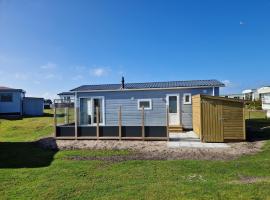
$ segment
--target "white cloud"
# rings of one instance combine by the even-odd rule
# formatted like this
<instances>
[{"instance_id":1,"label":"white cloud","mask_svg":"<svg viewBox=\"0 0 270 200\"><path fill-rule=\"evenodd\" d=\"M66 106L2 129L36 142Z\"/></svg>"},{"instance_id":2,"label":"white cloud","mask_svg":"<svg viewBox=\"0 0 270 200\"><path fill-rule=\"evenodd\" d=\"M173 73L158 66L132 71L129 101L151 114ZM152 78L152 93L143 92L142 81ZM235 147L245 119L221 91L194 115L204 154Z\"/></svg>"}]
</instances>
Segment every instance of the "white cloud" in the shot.
<instances>
[{"instance_id":1,"label":"white cloud","mask_svg":"<svg viewBox=\"0 0 270 200\"><path fill-rule=\"evenodd\" d=\"M83 79L83 76L81 75L77 75L73 77L72 76L72 80L76 81L79 80Z\"/></svg>"},{"instance_id":2,"label":"white cloud","mask_svg":"<svg viewBox=\"0 0 270 200\"><path fill-rule=\"evenodd\" d=\"M120 71L119 70L118 75L123 76L125 75L124 71Z\"/></svg>"},{"instance_id":3,"label":"white cloud","mask_svg":"<svg viewBox=\"0 0 270 200\"><path fill-rule=\"evenodd\" d=\"M15 73L14 78L18 80L27 80L28 78L28 76L26 74L22 73Z\"/></svg>"},{"instance_id":4,"label":"white cloud","mask_svg":"<svg viewBox=\"0 0 270 200\"><path fill-rule=\"evenodd\" d=\"M39 85L41 82L37 80L35 81L33 81L33 83Z\"/></svg>"},{"instance_id":5,"label":"white cloud","mask_svg":"<svg viewBox=\"0 0 270 200\"><path fill-rule=\"evenodd\" d=\"M57 67L58 66L54 63L49 62L45 65L40 66L41 69L53 69Z\"/></svg>"},{"instance_id":6,"label":"white cloud","mask_svg":"<svg viewBox=\"0 0 270 200\"><path fill-rule=\"evenodd\" d=\"M239 23L240 25L244 25L247 24L243 21L240 21Z\"/></svg>"},{"instance_id":7,"label":"white cloud","mask_svg":"<svg viewBox=\"0 0 270 200\"><path fill-rule=\"evenodd\" d=\"M222 81L225 85L225 87L221 87L220 89L220 93L223 94L236 94L241 93L240 87L239 83L233 82L229 80L224 80Z\"/></svg>"},{"instance_id":8,"label":"white cloud","mask_svg":"<svg viewBox=\"0 0 270 200\"><path fill-rule=\"evenodd\" d=\"M57 75L53 73L50 73L46 75L45 74L44 79L55 79L62 80L62 76L61 75Z\"/></svg>"},{"instance_id":9,"label":"white cloud","mask_svg":"<svg viewBox=\"0 0 270 200\"><path fill-rule=\"evenodd\" d=\"M85 70L86 68L86 66L81 65L77 65L72 68L77 72L81 72Z\"/></svg>"},{"instance_id":10,"label":"white cloud","mask_svg":"<svg viewBox=\"0 0 270 200\"><path fill-rule=\"evenodd\" d=\"M55 94L53 94L49 92L46 92L42 94L41 97L43 97L45 99L49 99L54 100L52 99L57 99L57 95Z\"/></svg>"},{"instance_id":11,"label":"white cloud","mask_svg":"<svg viewBox=\"0 0 270 200\"><path fill-rule=\"evenodd\" d=\"M226 87L232 87L233 85L231 81L229 80L223 80L222 82L224 83Z\"/></svg>"},{"instance_id":12,"label":"white cloud","mask_svg":"<svg viewBox=\"0 0 270 200\"><path fill-rule=\"evenodd\" d=\"M90 73L91 75L96 77L100 77L108 75L108 74L110 70L108 68L102 67L97 67L92 69L91 68Z\"/></svg>"},{"instance_id":13,"label":"white cloud","mask_svg":"<svg viewBox=\"0 0 270 200\"><path fill-rule=\"evenodd\" d=\"M48 74L43 77L46 79L52 79L56 77L54 74Z\"/></svg>"}]
</instances>

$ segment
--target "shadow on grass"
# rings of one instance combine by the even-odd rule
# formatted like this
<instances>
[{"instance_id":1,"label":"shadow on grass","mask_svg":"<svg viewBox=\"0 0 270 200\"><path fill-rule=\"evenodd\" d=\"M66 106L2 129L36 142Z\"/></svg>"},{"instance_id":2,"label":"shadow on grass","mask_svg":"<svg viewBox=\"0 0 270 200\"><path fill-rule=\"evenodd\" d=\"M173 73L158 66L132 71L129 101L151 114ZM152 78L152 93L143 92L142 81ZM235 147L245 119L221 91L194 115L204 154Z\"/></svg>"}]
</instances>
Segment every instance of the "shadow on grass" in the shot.
<instances>
[{"instance_id":1,"label":"shadow on grass","mask_svg":"<svg viewBox=\"0 0 270 200\"><path fill-rule=\"evenodd\" d=\"M23 118L34 118L37 117L35 118L46 117L54 117L54 114L50 113L43 113L43 115L39 116L38 116L24 115Z\"/></svg>"},{"instance_id":2,"label":"shadow on grass","mask_svg":"<svg viewBox=\"0 0 270 200\"><path fill-rule=\"evenodd\" d=\"M32 142L0 142L0 169L3 168L34 168L45 167L49 166L52 162L54 158L54 156L57 152L57 150L54 151L40 148L36 143Z\"/></svg>"},{"instance_id":3,"label":"shadow on grass","mask_svg":"<svg viewBox=\"0 0 270 200\"><path fill-rule=\"evenodd\" d=\"M257 141L266 140L270 140L270 120L268 119L269 120L263 118L259 119L254 119L246 120L246 128L247 140L250 141Z\"/></svg>"},{"instance_id":4,"label":"shadow on grass","mask_svg":"<svg viewBox=\"0 0 270 200\"><path fill-rule=\"evenodd\" d=\"M22 120L26 118L36 118L49 117L53 118L54 116L54 114L50 113L42 113L44 114L39 116L25 115L22 116L18 115L4 115L0 116L0 119L10 120L11 121ZM63 117L66 115L61 114L61 116L56 116L59 117Z\"/></svg>"}]
</instances>

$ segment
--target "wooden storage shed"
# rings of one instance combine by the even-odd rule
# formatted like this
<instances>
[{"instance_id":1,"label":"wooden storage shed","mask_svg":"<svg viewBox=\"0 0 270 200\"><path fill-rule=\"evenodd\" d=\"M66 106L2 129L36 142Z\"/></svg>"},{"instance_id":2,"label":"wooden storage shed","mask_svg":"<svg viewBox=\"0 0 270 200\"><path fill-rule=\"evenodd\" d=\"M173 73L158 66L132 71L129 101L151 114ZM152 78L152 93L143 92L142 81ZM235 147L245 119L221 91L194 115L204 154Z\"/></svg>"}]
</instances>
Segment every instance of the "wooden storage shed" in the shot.
<instances>
[{"instance_id":1,"label":"wooden storage shed","mask_svg":"<svg viewBox=\"0 0 270 200\"><path fill-rule=\"evenodd\" d=\"M196 95L192 97L193 109L192 108L193 119L193 129L195 133L199 136L202 142L220 142L246 140L245 126L244 105L244 101L240 100L213 96L201 95Z\"/></svg>"}]
</instances>

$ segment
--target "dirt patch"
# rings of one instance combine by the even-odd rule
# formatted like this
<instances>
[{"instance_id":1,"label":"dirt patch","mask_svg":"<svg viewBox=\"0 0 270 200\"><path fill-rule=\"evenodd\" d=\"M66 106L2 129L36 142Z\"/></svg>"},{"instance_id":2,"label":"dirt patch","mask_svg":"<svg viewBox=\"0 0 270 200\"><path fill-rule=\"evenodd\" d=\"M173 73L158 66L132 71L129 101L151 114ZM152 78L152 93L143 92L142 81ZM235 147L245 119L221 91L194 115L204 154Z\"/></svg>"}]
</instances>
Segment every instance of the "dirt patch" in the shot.
<instances>
[{"instance_id":1,"label":"dirt patch","mask_svg":"<svg viewBox=\"0 0 270 200\"><path fill-rule=\"evenodd\" d=\"M236 184L250 184L262 182L270 182L270 177L262 177L246 176L239 176L239 179L231 182L231 183Z\"/></svg>"},{"instance_id":2,"label":"dirt patch","mask_svg":"<svg viewBox=\"0 0 270 200\"><path fill-rule=\"evenodd\" d=\"M66 159L71 160L91 160L106 161L111 163L127 161L132 160L167 160L167 158L163 156L153 156L149 154L135 153L135 152L128 155L120 155L102 156L70 156L66 157Z\"/></svg>"},{"instance_id":3,"label":"dirt patch","mask_svg":"<svg viewBox=\"0 0 270 200\"><path fill-rule=\"evenodd\" d=\"M109 158L87 158L87 159L110 159L113 161L138 160L176 160L181 159L204 160L228 160L237 158L243 155L247 155L254 154L260 151L265 141L248 142L228 143L229 148L190 148L186 147L178 148L169 148L167 145L167 141L128 141L106 140L63 140L56 140L52 138L44 138L37 142L40 146L44 148L65 150L74 149L84 149L107 150L123 150L123 149L131 151L135 153L130 155L112 156ZM75 159L80 159L80 158L74 158ZM82 159L86 159L86 158L81 158Z\"/></svg>"}]
</instances>

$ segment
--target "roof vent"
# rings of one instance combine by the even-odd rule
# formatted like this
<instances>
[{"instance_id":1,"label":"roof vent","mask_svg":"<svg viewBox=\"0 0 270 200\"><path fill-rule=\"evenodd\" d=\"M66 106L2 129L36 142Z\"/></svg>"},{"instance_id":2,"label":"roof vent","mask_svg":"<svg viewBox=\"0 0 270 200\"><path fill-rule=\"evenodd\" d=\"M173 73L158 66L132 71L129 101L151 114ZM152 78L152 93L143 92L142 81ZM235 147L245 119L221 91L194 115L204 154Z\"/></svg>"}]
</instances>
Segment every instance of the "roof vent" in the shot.
<instances>
[{"instance_id":1,"label":"roof vent","mask_svg":"<svg viewBox=\"0 0 270 200\"><path fill-rule=\"evenodd\" d=\"M125 81L124 76L122 76L121 85L121 89L124 89L125 87Z\"/></svg>"}]
</instances>

